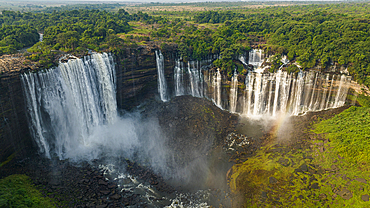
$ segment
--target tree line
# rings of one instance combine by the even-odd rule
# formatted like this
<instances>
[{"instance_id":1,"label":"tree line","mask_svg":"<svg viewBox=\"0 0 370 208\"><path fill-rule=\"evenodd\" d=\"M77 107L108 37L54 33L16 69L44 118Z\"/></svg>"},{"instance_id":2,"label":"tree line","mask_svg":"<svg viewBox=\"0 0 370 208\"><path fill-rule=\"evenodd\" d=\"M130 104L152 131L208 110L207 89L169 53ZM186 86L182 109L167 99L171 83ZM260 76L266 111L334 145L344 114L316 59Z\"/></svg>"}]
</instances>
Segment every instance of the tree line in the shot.
<instances>
[{"instance_id":1,"label":"tree line","mask_svg":"<svg viewBox=\"0 0 370 208\"><path fill-rule=\"evenodd\" d=\"M0 55L4 54L13 53L25 47L29 47L35 44L39 39L39 35L36 29L25 25L5 25L1 27L0 28Z\"/></svg>"},{"instance_id":2,"label":"tree line","mask_svg":"<svg viewBox=\"0 0 370 208\"><path fill-rule=\"evenodd\" d=\"M127 23L131 21L140 22L148 26L149 36L145 36L145 41L153 41L162 42L162 48L168 43L177 43L179 55L185 60L200 60L211 54L217 54L221 57L213 63L230 76L236 68L242 73L243 69L237 59L239 55L246 53L251 49L251 45L257 37L263 37L266 43L261 46L270 54L286 55L290 61L296 61L305 70L318 65L324 71L334 65L346 67L353 76L360 82L370 86L370 26L369 11L362 8L368 8L369 4L362 3L356 4L338 4L306 5L283 7L272 7L253 9L248 8L243 10L224 11L182 12L179 17L162 15L152 15L142 12L131 14L120 8L117 12L102 11L94 9L64 10L47 13L40 13L5 11L0 15L0 22L5 32L0 43L2 53L9 53L22 47L32 46L38 40L37 31L44 33L44 41L34 45L29 51L39 53L32 58L36 60L45 57L45 63L51 60L51 51L83 52L89 49L98 51L103 50L119 51L125 41L117 35L131 31L132 27ZM278 56L274 56L271 71L277 70L279 63ZM357 7L360 14L353 14ZM128 36L135 40L135 34ZM290 72L298 69L290 67ZM349 11L344 13L338 11Z\"/></svg>"}]
</instances>

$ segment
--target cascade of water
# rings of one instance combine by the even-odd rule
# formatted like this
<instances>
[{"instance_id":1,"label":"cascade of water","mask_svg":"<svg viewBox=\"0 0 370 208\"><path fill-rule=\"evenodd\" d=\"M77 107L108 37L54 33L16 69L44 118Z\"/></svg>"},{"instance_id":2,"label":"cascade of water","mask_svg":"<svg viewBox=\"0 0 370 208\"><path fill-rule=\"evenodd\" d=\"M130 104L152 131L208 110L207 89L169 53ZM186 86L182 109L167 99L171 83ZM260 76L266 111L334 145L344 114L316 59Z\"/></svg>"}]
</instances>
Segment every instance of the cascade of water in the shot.
<instances>
[{"instance_id":1,"label":"cascade of water","mask_svg":"<svg viewBox=\"0 0 370 208\"><path fill-rule=\"evenodd\" d=\"M279 70L276 74L275 79L275 93L274 97L273 110L272 115L275 116L277 112L278 104L279 106L278 100L279 96L280 80L281 82L282 71Z\"/></svg>"},{"instance_id":2,"label":"cascade of water","mask_svg":"<svg viewBox=\"0 0 370 208\"><path fill-rule=\"evenodd\" d=\"M261 98L262 96L263 91L262 90L262 76L264 76L260 73L256 73L255 80L254 100L253 113L253 115L257 115L261 112L259 111L262 106L261 104L262 100Z\"/></svg>"},{"instance_id":3,"label":"cascade of water","mask_svg":"<svg viewBox=\"0 0 370 208\"><path fill-rule=\"evenodd\" d=\"M325 108L327 109L331 107L332 106L331 102L332 96L331 96L335 80L335 73L332 77L331 83L329 91L329 94L327 100L326 106Z\"/></svg>"},{"instance_id":4,"label":"cascade of water","mask_svg":"<svg viewBox=\"0 0 370 208\"><path fill-rule=\"evenodd\" d=\"M311 98L310 100L309 109L313 111L315 110L315 104L314 106L315 101L314 97L315 98L316 83L317 83L318 74L314 74L316 75L314 81L313 85Z\"/></svg>"},{"instance_id":5,"label":"cascade of water","mask_svg":"<svg viewBox=\"0 0 370 208\"><path fill-rule=\"evenodd\" d=\"M203 95L203 90L202 85L203 87L202 78L202 74L199 66L199 62L189 61L188 64L188 73L190 81L190 94L195 97L202 97Z\"/></svg>"},{"instance_id":6,"label":"cascade of water","mask_svg":"<svg viewBox=\"0 0 370 208\"><path fill-rule=\"evenodd\" d=\"M240 55L238 59L240 59L238 60L244 64L244 65L248 65L247 62L246 57L243 53L243 55Z\"/></svg>"},{"instance_id":7,"label":"cascade of water","mask_svg":"<svg viewBox=\"0 0 370 208\"><path fill-rule=\"evenodd\" d=\"M273 74L271 77L271 74L268 78L268 81L267 79L266 83L269 82L268 100L267 101L266 108L264 113L268 115L272 114L271 113L270 110L271 112L271 107L272 97L273 91L272 89L273 85L272 81L274 77Z\"/></svg>"},{"instance_id":8,"label":"cascade of water","mask_svg":"<svg viewBox=\"0 0 370 208\"><path fill-rule=\"evenodd\" d=\"M161 100L164 102L168 101L167 92L167 85L164 72L164 58L161 52L162 51L155 51L156 57L156 61L158 73L158 89L160 96Z\"/></svg>"},{"instance_id":9,"label":"cascade of water","mask_svg":"<svg viewBox=\"0 0 370 208\"><path fill-rule=\"evenodd\" d=\"M254 104L252 101L253 92L255 80L255 74L253 73L251 73L249 77L249 89L247 90L249 90L248 94L249 92L248 96L249 100L248 112L249 116L252 112L251 111Z\"/></svg>"},{"instance_id":10,"label":"cascade of water","mask_svg":"<svg viewBox=\"0 0 370 208\"><path fill-rule=\"evenodd\" d=\"M181 68L181 64L179 60L177 60L176 63L174 70L174 74L175 88L175 94L176 96L180 96L185 94L185 89L183 84L184 78L183 72Z\"/></svg>"},{"instance_id":11,"label":"cascade of water","mask_svg":"<svg viewBox=\"0 0 370 208\"><path fill-rule=\"evenodd\" d=\"M255 69L259 68L263 62L264 61L263 58L263 50L261 49L252 49L249 53L249 64L253 65Z\"/></svg>"},{"instance_id":12,"label":"cascade of water","mask_svg":"<svg viewBox=\"0 0 370 208\"><path fill-rule=\"evenodd\" d=\"M323 90L321 102L320 107L320 109L325 109L326 97L328 91L329 79L329 75L326 75L325 82L323 85Z\"/></svg>"},{"instance_id":13,"label":"cascade of water","mask_svg":"<svg viewBox=\"0 0 370 208\"><path fill-rule=\"evenodd\" d=\"M215 103L218 107L222 108L221 101L221 82L222 78L221 74L219 70L217 70L216 74L215 74L213 79L213 83L214 91L213 89L214 94L213 98Z\"/></svg>"},{"instance_id":14,"label":"cascade of water","mask_svg":"<svg viewBox=\"0 0 370 208\"><path fill-rule=\"evenodd\" d=\"M294 98L292 114L295 115L300 115L298 114L302 113L302 100L304 85L304 74L303 72L299 72L297 76L296 85L296 87L295 94L291 96Z\"/></svg>"},{"instance_id":15,"label":"cascade of water","mask_svg":"<svg viewBox=\"0 0 370 208\"><path fill-rule=\"evenodd\" d=\"M238 94L238 75L235 71L231 81L230 96L230 112L235 113L236 111L237 102Z\"/></svg>"},{"instance_id":16,"label":"cascade of water","mask_svg":"<svg viewBox=\"0 0 370 208\"><path fill-rule=\"evenodd\" d=\"M204 97L207 92L208 91L204 88L205 78L207 83L211 81L208 77L204 78L203 73L203 68L208 67L210 63L214 60L212 58L200 61L191 61L187 62L187 67L184 67L184 63L177 60L176 65L174 69L175 94L175 96L187 95L191 95L195 97ZM211 76L211 74L208 75Z\"/></svg>"},{"instance_id":17,"label":"cascade of water","mask_svg":"<svg viewBox=\"0 0 370 208\"><path fill-rule=\"evenodd\" d=\"M26 73L21 76L23 86L26 98L30 125L30 130L41 151L49 158L53 152L62 159L65 158L68 150L80 144L89 145L86 139L92 132L96 126L113 122L117 115L115 80L115 68L112 57L104 52L103 54L94 54L90 57L85 57L84 60L80 59L72 60L67 63L62 63L56 68L50 69L44 72L32 73Z\"/></svg>"},{"instance_id":18,"label":"cascade of water","mask_svg":"<svg viewBox=\"0 0 370 208\"><path fill-rule=\"evenodd\" d=\"M280 104L280 111L285 113L286 112L287 112L288 99L290 94L291 76L286 73L288 72L285 71L283 72L282 73L281 87Z\"/></svg>"},{"instance_id":19,"label":"cascade of water","mask_svg":"<svg viewBox=\"0 0 370 208\"><path fill-rule=\"evenodd\" d=\"M238 81L235 72L231 79L230 90L222 90L222 76L219 70L216 72L202 71L202 66L207 63L210 63L213 59L200 61L189 61L186 69L178 61L174 70L175 92L176 96L187 94L198 97L206 97L212 99L217 106L221 108L228 108L230 112L243 114L247 116L259 116L263 115L276 116L279 114L299 115L308 111L317 111L344 105L349 86L349 78L345 75L336 77L334 74L331 80L329 75L322 75L321 73L314 71L305 72L301 71L297 75L289 74L285 71L279 70L275 73L265 73L261 68L248 73L245 79L245 88L242 92L238 92ZM252 50L250 53L250 63L262 63L262 50ZM228 97L228 102L221 99ZM230 93L226 95L222 95L226 92ZM205 72L205 77L202 76Z\"/></svg>"},{"instance_id":20,"label":"cascade of water","mask_svg":"<svg viewBox=\"0 0 370 208\"><path fill-rule=\"evenodd\" d=\"M345 103L346 98L349 88L348 82L349 84L351 79L351 78L343 74L344 75L341 75L339 83L339 88L337 92L337 94L335 100L334 108L336 108L344 105Z\"/></svg>"},{"instance_id":21,"label":"cascade of water","mask_svg":"<svg viewBox=\"0 0 370 208\"><path fill-rule=\"evenodd\" d=\"M337 81L334 79L336 79L334 75L329 90L329 75L324 76L317 72L312 71L308 72L299 72L296 78L291 74L287 74L287 72L279 70L275 73L269 74L262 74L258 72L250 72L246 77L245 83L246 87L243 96L243 104L241 113L247 116L260 116L262 115L275 116L281 113L292 115L297 115L309 111L316 111L343 106L345 103L349 87L349 83L350 77L343 75L339 77Z\"/></svg>"}]
</instances>

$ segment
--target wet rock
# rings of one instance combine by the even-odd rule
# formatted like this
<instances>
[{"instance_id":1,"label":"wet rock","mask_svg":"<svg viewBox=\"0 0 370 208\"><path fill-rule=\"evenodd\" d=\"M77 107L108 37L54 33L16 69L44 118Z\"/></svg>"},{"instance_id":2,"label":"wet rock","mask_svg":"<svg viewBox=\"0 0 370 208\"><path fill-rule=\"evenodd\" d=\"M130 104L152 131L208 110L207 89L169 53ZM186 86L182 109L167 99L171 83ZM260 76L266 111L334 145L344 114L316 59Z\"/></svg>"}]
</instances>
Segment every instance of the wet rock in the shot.
<instances>
[{"instance_id":1,"label":"wet rock","mask_svg":"<svg viewBox=\"0 0 370 208\"><path fill-rule=\"evenodd\" d=\"M367 194L363 195L362 194L361 199L364 201L369 201L369 195Z\"/></svg>"},{"instance_id":2,"label":"wet rock","mask_svg":"<svg viewBox=\"0 0 370 208\"><path fill-rule=\"evenodd\" d=\"M306 164L304 164L300 166L299 169L303 172L307 172L308 170L308 168Z\"/></svg>"},{"instance_id":3,"label":"wet rock","mask_svg":"<svg viewBox=\"0 0 370 208\"><path fill-rule=\"evenodd\" d=\"M51 179L48 183L53 186L56 186L60 185L60 179L58 178L55 178Z\"/></svg>"},{"instance_id":4,"label":"wet rock","mask_svg":"<svg viewBox=\"0 0 370 208\"><path fill-rule=\"evenodd\" d=\"M310 188L313 189L319 189L320 188L318 184L319 183L313 183Z\"/></svg>"},{"instance_id":5,"label":"wet rock","mask_svg":"<svg viewBox=\"0 0 370 208\"><path fill-rule=\"evenodd\" d=\"M344 174L340 177L344 180L349 180L349 178L345 175L347 174Z\"/></svg>"},{"instance_id":6,"label":"wet rock","mask_svg":"<svg viewBox=\"0 0 370 208\"><path fill-rule=\"evenodd\" d=\"M78 182L82 184L87 184L89 181L89 179L83 179Z\"/></svg>"},{"instance_id":7,"label":"wet rock","mask_svg":"<svg viewBox=\"0 0 370 208\"><path fill-rule=\"evenodd\" d=\"M359 182L367 184L365 183L367 183L366 179L362 178L356 178L355 180Z\"/></svg>"},{"instance_id":8,"label":"wet rock","mask_svg":"<svg viewBox=\"0 0 370 208\"><path fill-rule=\"evenodd\" d=\"M338 192L338 195L342 197L342 198L347 200L352 198L353 194L352 196L351 190L350 192L349 190L345 188L343 189L342 190Z\"/></svg>"},{"instance_id":9,"label":"wet rock","mask_svg":"<svg viewBox=\"0 0 370 208\"><path fill-rule=\"evenodd\" d=\"M331 171L333 171L334 172L339 170L339 169L336 165L332 165L331 167Z\"/></svg>"},{"instance_id":10,"label":"wet rock","mask_svg":"<svg viewBox=\"0 0 370 208\"><path fill-rule=\"evenodd\" d=\"M117 200L121 198L122 197L118 194L113 194L115 195L110 196L110 199L115 200Z\"/></svg>"},{"instance_id":11,"label":"wet rock","mask_svg":"<svg viewBox=\"0 0 370 208\"><path fill-rule=\"evenodd\" d=\"M319 199L322 200L326 199L327 197L327 195L323 193L319 195Z\"/></svg>"},{"instance_id":12,"label":"wet rock","mask_svg":"<svg viewBox=\"0 0 370 208\"><path fill-rule=\"evenodd\" d=\"M308 170L308 168L306 164L304 164L299 167L300 168L295 169L295 172L307 172Z\"/></svg>"},{"instance_id":13,"label":"wet rock","mask_svg":"<svg viewBox=\"0 0 370 208\"><path fill-rule=\"evenodd\" d=\"M88 207L95 207L95 203L91 202L92 203L89 203L85 206Z\"/></svg>"},{"instance_id":14,"label":"wet rock","mask_svg":"<svg viewBox=\"0 0 370 208\"><path fill-rule=\"evenodd\" d=\"M270 184L274 184L277 183L278 180L277 179L273 177L269 177L269 182Z\"/></svg>"},{"instance_id":15,"label":"wet rock","mask_svg":"<svg viewBox=\"0 0 370 208\"><path fill-rule=\"evenodd\" d=\"M362 185L358 187L359 192L360 191L363 191L364 189L364 185L363 187Z\"/></svg>"},{"instance_id":16,"label":"wet rock","mask_svg":"<svg viewBox=\"0 0 370 208\"><path fill-rule=\"evenodd\" d=\"M107 185L109 183L101 179L98 181L99 186L100 185Z\"/></svg>"},{"instance_id":17,"label":"wet rock","mask_svg":"<svg viewBox=\"0 0 370 208\"><path fill-rule=\"evenodd\" d=\"M117 188L117 185L115 184L110 184L112 185L108 185L109 190L110 189L114 189Z\"/></svg>"},{"instance_id":18,"label":"wet rock","mask_svg":"<svg viewBox=\"0 0 370 208\"><path fill-rule=\"evenodd\" d=\"M105 195L107 195L112 191L108 190L99 190L99 192Z\"/></svg>"},{"instance_id":19,"label":"wet rock","mask_svg":"<svg viewBox=\"0 0 370 208\"><path fill-rule=\"evenodd\" d=\"M290 163L289 159L279 158L278 163L279 163L284 166L286 167L290 165Z\"/></svg>"}]
</instances>

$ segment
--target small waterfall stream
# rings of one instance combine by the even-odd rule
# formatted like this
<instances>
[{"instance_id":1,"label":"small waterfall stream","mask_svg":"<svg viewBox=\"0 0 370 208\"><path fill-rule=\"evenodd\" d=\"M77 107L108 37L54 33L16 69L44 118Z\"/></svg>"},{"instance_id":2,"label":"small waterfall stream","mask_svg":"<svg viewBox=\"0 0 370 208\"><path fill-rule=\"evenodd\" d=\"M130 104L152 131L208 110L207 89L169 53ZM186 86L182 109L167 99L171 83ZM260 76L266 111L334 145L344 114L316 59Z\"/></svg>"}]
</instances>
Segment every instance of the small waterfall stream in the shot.
<instances>
[{"instance_id":1,"label":"small waterfall stream","mask_svg":"<svg viewBox=\"0 0 370 208\"><path fill-rule=\"evenodd\" d=\"M263 50L261 49L252 49L249 53L249 64L253 65L255 69L259 68L263 62L264 61L263 56Z\"/></svg>"},{"instance_id":2,"label":"small waterfall stream","mask_svg":"<svg viewBox=\"0 0 370 208\"><path fill-rule=\"evenodd\" d=\"M231 80L230 97L230 112L235 113L236 111L237 104L238 88L238 76L236 72L237 71L235 71L233 76Z\"/></svg>"},{"instance_id":3,"label":"small waterfall stream","mask_svg":"<svg viewBox=\"0 0 370 208\"><path fill-rule=\"evenodd\" d=\"M164 58L161 52L162 51L155 51L156 57L156 61L158 73L158 89L160 96L161 100L164 102L168 101L167 88L167 83L165 78L164 67Z\"/></svg>"}]
</instances>

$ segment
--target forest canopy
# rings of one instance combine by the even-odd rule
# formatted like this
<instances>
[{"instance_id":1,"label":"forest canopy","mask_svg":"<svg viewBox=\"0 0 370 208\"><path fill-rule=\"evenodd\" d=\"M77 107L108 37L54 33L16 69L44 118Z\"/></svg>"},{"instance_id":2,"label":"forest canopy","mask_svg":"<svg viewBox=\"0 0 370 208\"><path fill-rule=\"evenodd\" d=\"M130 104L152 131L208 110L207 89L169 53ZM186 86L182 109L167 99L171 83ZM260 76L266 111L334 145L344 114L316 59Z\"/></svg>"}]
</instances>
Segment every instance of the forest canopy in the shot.
<instances>
[{"instance_id":1,"label":"forest canopy","mask_svg":"<svg viewBox=\"0 0 370 208\"><path fill-rule=\"evenodd\" d=\"M177 45L179 55L185 60L200 60L212 54L220 55L220 59L215 61L214 65L230 76L236 68L241 73L243 68L237 60L239 55L247 53L251 48L257 46L265 49L265 53L286 55L291 62L297 62L304 70L317 67L324 71L333 66L348 68L349 73L359 82L370 86L370 19L368 3L342 3L340 4L324 4L281 6L275 6L260 8L246 8L234 7L229 9L225 7L221 8L206 7L208 11L190 11L177 12L165 11L148 13L140 11L129 14L125 9L119 9L114 12L96 9L96 5L84 9L59 9L33 12L2 11L0 18L2 39L0 43L1 53L13 53L18 49L35 45L28 51L39 55L32 57L36 60L45 58L44 63L52 61L52 51L76 52L83 52L89 49L98 51L107 50L119 52L124 47L147 44L150 40L163 48L170 43ZM37 43L37 31L44 34L44 41ZM271 71L278 68L272 63ZM113 10L120 5L112 5ZM139 25L139 30L131 25ZM110 5L103 5L104 8L110 8Z\"/></svg>"}]
</instances>

